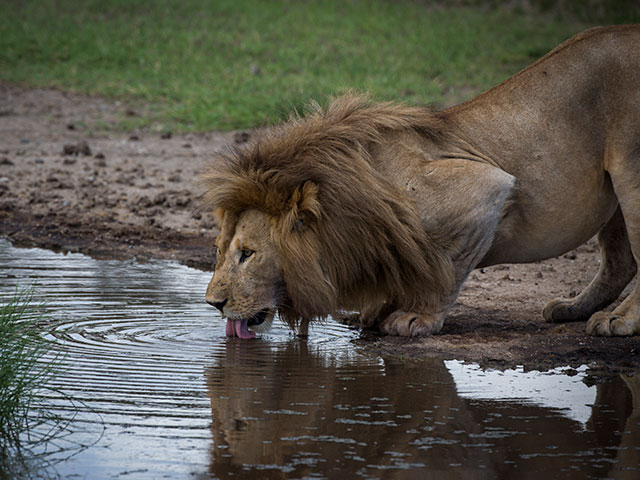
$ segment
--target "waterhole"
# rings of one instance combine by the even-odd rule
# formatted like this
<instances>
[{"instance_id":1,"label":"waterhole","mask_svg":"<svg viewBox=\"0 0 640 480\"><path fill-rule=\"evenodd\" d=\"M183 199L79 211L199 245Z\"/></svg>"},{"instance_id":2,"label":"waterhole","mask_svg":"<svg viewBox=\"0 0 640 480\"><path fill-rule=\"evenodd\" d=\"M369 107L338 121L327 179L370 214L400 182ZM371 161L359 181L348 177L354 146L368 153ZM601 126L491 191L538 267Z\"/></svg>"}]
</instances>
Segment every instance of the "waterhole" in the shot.
<instances>
[{"instance_id":1,"label":"waterhole","mask_svg":"<svg viewBox=\"0 0 640 480\"><path fill-rule=\"evenodd\" d=\"M46 320L42 334L54 342L54 351L61 354L61 370L39 404L69 422L61 434L29 450L47 467L33 475L66 478L204 479L225 478L391 478L395 479L456 478L640 478L640 403L630 392L640 393L639 375L613 377L594 386L587 382L587 367L540 372L482 370L473 364L435 359L409 360L376 356L359 337L359 332L332 321L312 327L308 340L298 339L276 321L272 331L254 340L226 339L224 321L202 299L210 275L170 262L104 261L77 254L64 255L38 249L19 249L0 239L0 296L4 303L18 288L35 285L36 299L45 301Z\"/></svg>"}]
</instances>

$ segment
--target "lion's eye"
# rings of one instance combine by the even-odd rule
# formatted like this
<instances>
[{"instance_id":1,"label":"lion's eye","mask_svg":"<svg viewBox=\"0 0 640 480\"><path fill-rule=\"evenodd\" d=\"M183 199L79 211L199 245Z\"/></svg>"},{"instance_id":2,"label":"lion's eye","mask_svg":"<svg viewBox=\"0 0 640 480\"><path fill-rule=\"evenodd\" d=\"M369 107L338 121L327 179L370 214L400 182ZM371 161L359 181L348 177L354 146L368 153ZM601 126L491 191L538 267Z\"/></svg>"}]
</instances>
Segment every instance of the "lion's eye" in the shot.
<instances>
[{"instance_id":1,"label":"lion's eye","mask_svg":"<svg viewBox=\"0 0 640 480\"><path fill-rule=\"evenodd\" d=\"M255 253L253 250L247 249L243 249L241 252L239 263L243 263L246 259L250 257Z\"/></svg>"}]
</instances>

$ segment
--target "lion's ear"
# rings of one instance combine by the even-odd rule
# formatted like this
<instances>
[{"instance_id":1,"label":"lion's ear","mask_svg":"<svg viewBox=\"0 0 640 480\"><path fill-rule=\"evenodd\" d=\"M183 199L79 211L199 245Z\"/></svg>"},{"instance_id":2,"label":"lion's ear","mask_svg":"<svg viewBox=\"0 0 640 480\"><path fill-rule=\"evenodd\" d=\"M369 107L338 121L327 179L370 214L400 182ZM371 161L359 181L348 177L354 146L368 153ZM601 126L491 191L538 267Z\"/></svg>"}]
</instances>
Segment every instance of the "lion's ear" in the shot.
<instances>
[{"instance_id":1,"label":"lion's ear","mask_svg":"<svg viewBox=\"0 0 640 480\"><path fill-rule=\"evenodd\" d=\"M318 199L318 188L316 184L310 181L306 181L303 185L299 186L293 193L290 199L289 208L284 219L287 231L301 231L317 221L320 217L320 205Z\"/></svg>"}]
</instances>

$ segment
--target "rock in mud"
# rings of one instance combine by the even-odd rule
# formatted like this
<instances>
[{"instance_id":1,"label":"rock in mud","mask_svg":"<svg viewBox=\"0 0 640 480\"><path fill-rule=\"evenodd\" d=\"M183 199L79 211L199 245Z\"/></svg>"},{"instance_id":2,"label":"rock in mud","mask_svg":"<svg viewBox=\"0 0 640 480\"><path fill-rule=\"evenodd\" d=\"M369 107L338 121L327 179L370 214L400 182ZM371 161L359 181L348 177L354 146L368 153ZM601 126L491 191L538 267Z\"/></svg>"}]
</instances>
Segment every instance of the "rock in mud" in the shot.
<instances>
[{"instance_id":1,"label":"rock in mud","mask_svg":"<svg viewBox=\"0 0 640 480\"><path fill-rule=\"evenodd\" d=\"M82 141L75 144L65 144L63 148L63 155L74 155L78 156L79 155L90 156L92 153L90 147L86 141Z\"/></svg>"},{"instance_id":2,"label":"rock in mud","mask_svg":"<svg viewBox=\"0 0 640 480\"><path fill-rule=\"evenodd\" d=\"M245 143L249 141L250 135L248 132L244 131L239 131L234 134L234 142L237 144L241 144Z\"/></svg>"}]
</instances>

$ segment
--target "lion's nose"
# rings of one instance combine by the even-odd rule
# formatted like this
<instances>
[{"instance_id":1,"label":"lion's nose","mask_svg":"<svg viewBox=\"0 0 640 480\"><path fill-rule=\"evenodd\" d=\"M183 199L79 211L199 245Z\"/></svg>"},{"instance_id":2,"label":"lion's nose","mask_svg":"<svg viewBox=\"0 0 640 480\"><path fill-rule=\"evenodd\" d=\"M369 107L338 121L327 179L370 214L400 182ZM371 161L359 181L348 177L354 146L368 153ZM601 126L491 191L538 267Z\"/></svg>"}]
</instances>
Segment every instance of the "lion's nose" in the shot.
<instances>
[{"instance_id":1,"label":"lion's nose","mask_svg":"<svg viewBox=\"0 0 640 480\"><path fill-rule=\"evenodd\" d=\"M224 299L223 301L214 301L206 300L207 303L211 305L217 309L222 313L224 313L223 310L224 307L227 303L228 299Z\"/></svg>"}]
</instances>

